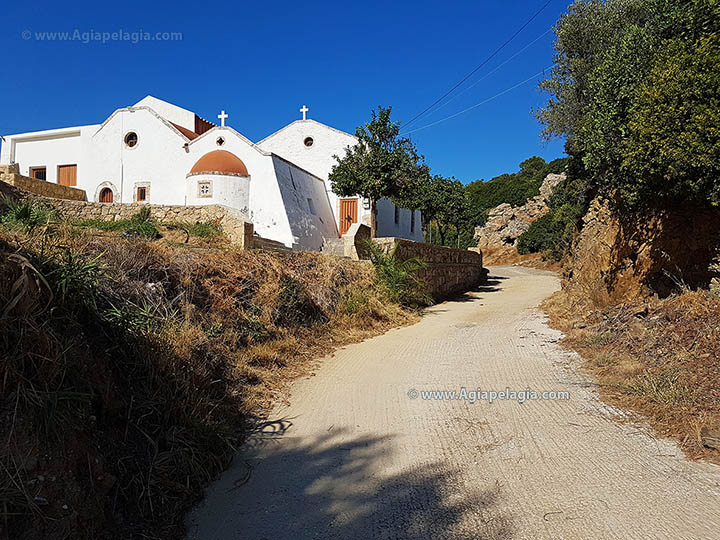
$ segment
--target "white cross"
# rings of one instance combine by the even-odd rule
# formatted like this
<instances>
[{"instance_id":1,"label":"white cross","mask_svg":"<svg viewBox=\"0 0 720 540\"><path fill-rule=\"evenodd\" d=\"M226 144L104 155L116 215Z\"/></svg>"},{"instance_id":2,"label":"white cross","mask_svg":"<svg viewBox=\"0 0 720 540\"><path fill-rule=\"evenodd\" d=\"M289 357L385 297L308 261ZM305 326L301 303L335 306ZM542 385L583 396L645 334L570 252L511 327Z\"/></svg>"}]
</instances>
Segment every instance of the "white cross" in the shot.
<instances>
[{"instance_id":1,"label":"white cross","mask_svg":"<svg viewBox=\"0 0 720 540\"><path fill-rule=\"evenodd\" d=\"M300 109L301 114L302 112L303 118L301 119L305 120L307 119L306 116L306 115L309 110L306 105L302 105L304 106Z\"/></svg>"},{"instance_id":2,"label":"white cross","mask_svg":"<svg viewBox=\"0 0 720 540\"><path fill-rule=\"evenodd\" d=\"M218 116L218 117L221 121L221 126L224 127L225 125L225 119L229 118L228 117L228 116L223 109Z\"/></svg>"}]
</instances>

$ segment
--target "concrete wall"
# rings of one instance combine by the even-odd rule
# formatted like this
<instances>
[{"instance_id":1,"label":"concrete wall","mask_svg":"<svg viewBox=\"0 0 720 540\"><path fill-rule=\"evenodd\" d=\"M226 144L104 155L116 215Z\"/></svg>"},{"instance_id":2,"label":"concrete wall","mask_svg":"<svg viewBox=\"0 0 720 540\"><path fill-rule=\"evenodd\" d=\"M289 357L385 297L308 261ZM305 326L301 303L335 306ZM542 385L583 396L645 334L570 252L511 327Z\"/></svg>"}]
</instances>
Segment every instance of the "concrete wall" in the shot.
<instances>
[{"instance_id":1,"label":"concrete wall","mask_svg":"<svg viewBox=\"0 0 720 540\"><path fill-rule=\"evenodd\" d=\"M26 191L47 197L80 201L86 200L86 193L82 190L70 187L60 185L46 181L40 180L18 174L16 167L8 165L0 165L0 181L4 182L11 185Z\"/></svg>"},{"instance_id":2,"label":"concrete wall","mask_svg":"<svg viewBox=\"0 0 720 540\"><path fill-rule=\"evenodd\" d=\"M30 176L30 170L35 167L46 167L46 182L57 183L58 177L58 166L77 164L77 188L86 189L84 184L92 173L91 168L88 164L89 146L92 135L99 126L94 125L10 135L6 135L0 154L0 163L5 164L16 163L21 175Z\"/></svg>"},{"instance_id":3,"label":"concrete wall","mask_svg":"<svg viewBox=\"0 0 720 540\"><path fill-rule=\"evenodd\" d=\"M426 284L427 291L435 300L439 300L469 291L481 284L484 279L482 252L457 249L415 242L399 238L376 238L375 241L387 252L402 260L417 258L426 262L427 268L417 271L417 277Z\"/></svg>"}]
</instances>

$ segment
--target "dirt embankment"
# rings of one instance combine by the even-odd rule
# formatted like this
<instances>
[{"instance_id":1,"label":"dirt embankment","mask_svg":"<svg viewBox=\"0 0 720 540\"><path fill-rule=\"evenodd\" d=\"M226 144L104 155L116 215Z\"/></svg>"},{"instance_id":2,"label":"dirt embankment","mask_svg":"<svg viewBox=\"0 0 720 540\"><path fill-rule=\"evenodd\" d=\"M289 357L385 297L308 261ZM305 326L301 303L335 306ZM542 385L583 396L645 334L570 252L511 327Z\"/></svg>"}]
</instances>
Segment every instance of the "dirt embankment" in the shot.
<instances>
[{"instance_id":1,"label":"dirt embankment","mask_svg":"<svg viewBox=\"0 0 720 540\"><path fill-rule=\"evenodd\" d=\"M715 273L711 268L714 260L720 253L720 209L710 207L684 206L676 208L633 213L626 213L616 209L611 201L595 199L584 219L584 226L567 260L563 287L566 292L580 297L584 296L599 306L610 305L655 294L664 297L679 289L707 288Z\"/></svg>"},{"instance_id":2,"label":"dirt embankment","mask_svg":"<svg viewBox=\"0 0 720 540\"><path fill-rule=\"evenodd\" d=\"M712 208L682 207L638 214L622 214L608 201L595 200L584 219L584 226L565 264L562 289L543 305L555 326L567 333L566 344L580 353L586 361L586 367L599 383L604 398L611 403L639 414L663 435L677 438L685 451L693 457L703 457L720 463L720 299L706 288L716 275L713 263L720 245L720 210Z\"/></svg>"},{"instance_id":3,"label":"dirt embankment","mask_svg":"<svg viewBox=\"0 0 720 540\"><path fill-rule=\"evenodd\" d=\"M226 467L245 433L284 392L289 380L312 369L313 359L341 344L353 342L417 319L415 314L388 300L370 266L312 253L275 253L175 247L152 241L93 236L62 224L39 228L30 234L0 232L0 479L0 537L22 540L57 539L182 538L182 515L210 481Z\"/></svg>"}]
</instances>

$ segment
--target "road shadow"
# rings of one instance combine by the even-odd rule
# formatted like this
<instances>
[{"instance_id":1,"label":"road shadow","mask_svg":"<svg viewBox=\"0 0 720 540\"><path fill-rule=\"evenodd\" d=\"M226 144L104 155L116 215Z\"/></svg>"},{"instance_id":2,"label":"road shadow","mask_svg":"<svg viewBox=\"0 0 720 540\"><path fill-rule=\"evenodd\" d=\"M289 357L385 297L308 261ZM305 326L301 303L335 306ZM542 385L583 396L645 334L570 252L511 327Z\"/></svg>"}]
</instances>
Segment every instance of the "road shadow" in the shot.
<instances>
[{"instance_id":1,"label":"road shadow","mask_svg":"<svg viewBox=\"0 0 720 540\"><path fill-rule=\"evenodd\" d=\"M486 280L477 288L474 290L477 292L489 293L490 292L497 292L503 290L502 281L508 279L507 277L499 276L488 276Z\"/></svg>"},{"instance_id":2,"label":"road shadow","mask_svg":"<svg viewBox=\"0 0 720 540\"><path fill-rule=\"evenodd\" d=\"M508 279L507 277L497 276L488 276L488 278L480 284L471 289L446 298L442 303L451 302L474 302L483 300L472 293L485 293L502 291L503 287L500 286L502 281ZM443 310L434 309L433 312L442 312Z\"/></svg>"},{"instance_id":3,"label":"road shadow","mask_svg":"<svg viewBox=\"0 0 720 540\"><path fill-rule=\"evenodd\" d=\"M388 475L383 472L391 461L392 438L353 434L331 426L327 433L314 439L291 437L286 426L253 437L228 472L210 491L202 507L192 514L189 523L189 539L211 538L219 540L235 538L284 540L379 538L417 540L433 538L472 539L508 539L512 537L511 523L503 510L501 488L497 485L483 491L477 485L465 483L458 472L443 463L421 463L403 468L402 472Z\"/></svg>"}]
</instances>

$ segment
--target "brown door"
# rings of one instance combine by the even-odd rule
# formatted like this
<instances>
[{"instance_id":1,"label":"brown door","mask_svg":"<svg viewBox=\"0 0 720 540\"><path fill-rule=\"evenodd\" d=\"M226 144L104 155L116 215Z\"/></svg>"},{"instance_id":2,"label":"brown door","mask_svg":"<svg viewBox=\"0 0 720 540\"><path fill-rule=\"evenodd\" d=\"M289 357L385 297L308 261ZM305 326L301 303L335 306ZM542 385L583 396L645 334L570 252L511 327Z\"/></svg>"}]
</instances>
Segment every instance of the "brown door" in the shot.
<instances>
[{"instance_id":1,"label":"brown door","mask_svg":"<svg viewBox=\"0 0 720 540\"><path fill-rule=\"evenodd\" d=\"M340 199L340 234L341 236L347 232L353 223L357 222L358 200L356 199Z\"/></svg>"},{"instance_id":2,"label":"brown door","mask_svg":"<svg viewBox=\"0 0 720 540\"><path fill-rule=\"evenodd\" d=\"M58 184L65 186L76 186L77 172L77 165L73 164L74 165L62 165L58 166Z\"/></svg>"},{"instance_id":3,"label":"brown door","mask_svg":"<svg viewBox=\"0 0 720 540\"><path fill-rule=\"evenodd\" d=\"M113 201L113 193L111 189L106 187L101 190L99 196L99 202L108 203L112 203Z\"/></svg>"}]
</instances>

